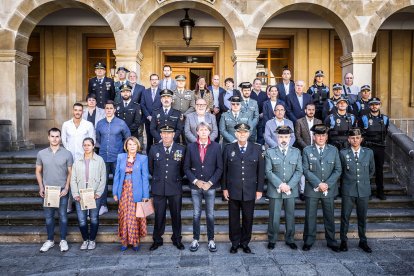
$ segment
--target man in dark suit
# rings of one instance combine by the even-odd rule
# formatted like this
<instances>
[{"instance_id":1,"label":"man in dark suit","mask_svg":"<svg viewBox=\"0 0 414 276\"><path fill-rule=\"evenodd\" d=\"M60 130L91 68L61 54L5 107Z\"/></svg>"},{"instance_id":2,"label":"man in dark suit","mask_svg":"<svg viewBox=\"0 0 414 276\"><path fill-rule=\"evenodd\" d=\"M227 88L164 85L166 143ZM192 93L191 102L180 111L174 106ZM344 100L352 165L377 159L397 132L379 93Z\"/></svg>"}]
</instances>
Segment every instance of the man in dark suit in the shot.
<instances>
[{"instance_id":1,"label":"man in dark suit","mask_svg":"<svg viewBox=\"0 0 414 276\"><path fill-rule=\"evenodd\" d=\"M160 96L160 89L158 86L159 80L159 76L156 74L151 74L150 78L151 86L147 89L143 91L141 98L141 106L143 114L145 121L145 128L147 139L146 152L148 153L153 143L154 138L153 137L150 130L150 124L152 120L152 113L153 111L162 107Z\"/></svg>"},{"instance_id":2,"label":"man in dark suit","mask_svg":"<svg viewBox=\"0 0 414 276\"><path fill-rule=\"evenodd\" d=\"M95 64L95 71L96 77L89 79L88 84L88 94L95 94L96 96L97 107L104 109L105 105L108 100L114 100L115 95L115 91L113 79L109 78L105 76L106 72L106 65L100 61Z\"/></svg>"},{"instance_id":3,"label":"man in dark suit","mask_svg":"<svg viewBox=\"0 0 414 276\"><path fill-rule=\"evenodd\" d=\"M166 214L167 202L170 212L172 223L173 234L171 238L174 245L180 250L186 249L181 241L182 239L181 232L182 226L181 222L182 192L183 164L185 153L185 147L179 144L173 142L174 132L174 125L165 124L160 127L162 142L152 146L148 156L149 164L149 171L152 176L151 191L153 197L155 213L153 237L153 243L150 248L151 251L156 250L158 247L163 245L163 241L162 236L165 230Z\"/></svg>"},{"instance_id":4,"label":"man in dark suit","mask_svg":"<svg viewBox=\"0 0 414 276\"><path fill-rule=\"evenodd\" d=\"M309 94L305 93L303 93L304 83L304 82L300 80L295 82L295 93L290 93L286 98L286 103L287 115L290 120L295 124L296 120L303 117L306 115L304 110L307 104L312 102L312 98Z\"/></svg>"},{"instance_id":5,"label":"man in dark suit","mask_svg":"<svg viewBox=\"0 0 414 276\"><path fill-rule=\"evenodd\" d=\"M257 143L264 145L265 141L264 140L264 135L265 123L263 120L263 108L264 102L266 102L269 98L266 92L261 90L262 84L262 82L260 78L255 78L253 81L253 87L252 91L250 95L250 98L256 100L258 106L259 112L259 119L257 125Z\"/></svg>"},{"instance_id":6,"label":"man in dark suit","mask_svg":"<svg viewBox=\"0 0 414 276\"><path fill-rule=\"evenodd\" d=\"M202 199L205 199L207 227L208 248L211 253L217 251L214 239L214 206L216 190L219 186L223 168L223 164L221 152L221 147L218 143L211 141L209 137L212 130L208 123L202 122L197 125L197 134L198 138L196 142L188 144L185 157L184 166L184 171L190 183L191 193L194 210L193 211L193 241L190 247L190 251L194 252L198 250L199 246L200 232L200 221L202 209Z\"/></svg>"},{"instance_id":7,"label":"man in dark suit","mask_svg":"<svg viewBox=\"0 0 414 276\"><path fill-rule=\"evenodd\" d=\"M231 104L229 99L233 96L237 96L241 97L241 93L239 90L235 89L234 88L234 82L233 78L229 78L225 79L225 84L226 88L225 93L221 93L219 96L219 104L220 112L222 113L227 112L230 108L230 106Z\"/></svg>"},{"instance_id":8,"label":"man in dark suit","mask_svg":"<svg viewBox=\"0 0 414 276\"><path fill-rule=\"evenodd\" d=\"M243 123L235 125L237 142L231 143L225 147L223 155L223 167L222 188L224 198L229 201L229 237L232 244L230 253L237 253L238 248L242 248L245 253L252 253L248 245L251 239L255 201L262 197L264 182L264 159L262 154L261 147L257 144L248 142L250 131L250 125ZM240 225L240 210L242 213L242 225Z\"/></svg>"},{"instance_id":9,"label":"man in dark suit","mask_svg":"<svg viewBox=\"0 0 414 276\"><path fill-rule=\"evenodd\" d=\"M214 75L212 78L212 85L208 86L207 89L213 93L213 114L214 116L215 114L217 126L219 124L221 116L222 111L220 109L219 99L222 94L227 92L224 88L220 87L220 80L219 75ZM220 134L219 133L217 137L214 141L219 142L220 138Z\"/></svg>"},{"instance_id":10,"label":"man in dark suit","mask_svg":"<svg viewBox=\"0 0 414 276\"><path fill-rule=\"evenodd\" d=\"M282 72L282 82L281 82L276 85L279 93L279 98L284 101L286 101L286 97L290 94L293 94L295 91L295 84L291 79L291 71L287 68L285 68Z\"/></svg>"},{"instance_id":11,"label":"man in dark suit","mask_svg":"<svg viewBox=\"0 0 414 276\"><path fill-rule=\"evenodd\" d=\"M133 102L135 102L141 104L141 98L145 88L144 86L137 83L137 75L135 71L131 71L128 76L129 84L132 88L131 93L132 93L131 97Z\"/></svg>"}]
</instances>

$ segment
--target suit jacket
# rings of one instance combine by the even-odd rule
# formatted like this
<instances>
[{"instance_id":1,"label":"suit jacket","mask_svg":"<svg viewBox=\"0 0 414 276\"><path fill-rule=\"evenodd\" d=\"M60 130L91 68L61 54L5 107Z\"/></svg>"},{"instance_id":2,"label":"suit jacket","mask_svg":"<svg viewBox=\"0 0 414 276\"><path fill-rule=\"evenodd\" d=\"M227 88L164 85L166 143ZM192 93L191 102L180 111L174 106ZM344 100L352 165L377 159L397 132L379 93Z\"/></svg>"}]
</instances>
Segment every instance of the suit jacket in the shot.
<instances>
[{"instance_id":1,"label":"suit jacket","mask_svg":"<svg viewBox=\"0 0 414 276\"><path fill-rule=\"evenodd\" d=\"M153 102L152 97L152 92L151 88L145 89L142 94L141 97L141 107L145 118L152 115L153 110L163 107L160 98L160 92L161 90L158 86L156 93L156 95Z\"/></svg>"},{"instance_id":2,"label":"suit jacket","mask_svg":"<svg viewBox=\"0 0 414 276\"><path fill-rule=\"evenodd\" d=\"M245 153L240 153L238 142L229 144L225 147L223 155L223 167L222 190L228 190L230 199L244 201L255 200L256 192L263 192L264 180L264 160L260 145L254 143L248 142Z\"/></svg>"},{"instance_id":3,"label":"suit jacket","mask_svg":"<svg viewBox=\"0 0 414 276\"><path fill-rule=\"evenodd\" d=\"M294 94L295 92L295 83L291 80L289 84L289 93L286 93L285 88L283 82L283 81L277 84L276 86L279 94L279 98L284 101L286 101L286 97L291 94Z\"/></svg>"},{"instance_id":4,"label":"suit jacket","mask_svg":"<svg viewBox=\"0 0 414 276\"><path fill-rule=\"evenodd\" d=\"M172 79L168 81L170 82L171 80L171 85L169 89L173 91L175 90L177 86L176 87L176 83L175 79L171 78ZM160 89L164 89L167 87L164 87L164 82L165 78L164 77L161 81L160 79L159 85Z\"/></svg>"},{"instance_id":5,"label":"suit jacket","mask_svg":"<svg viewBox=\"0 0 414 276\"><path fill-rule=\"evenodd\" d=\"M144 86L137 83L136 83L133 90L132 91L132 101L137 103L141 103L141 101L142 95L145 90L145 88Z\"/></svg>"},{"instance_id":6,"label":"suit jacket","mask_svg":"<svg viewBox=\"0 0 414 276\"><path fill-rule=\"evenodd\" d=\"M217 143L212 140L206 149L206 154L204 158L203 162L201 162L199 150L199 146L198 142L194 142L187 145L184 163L184 171L189 181L190 189L199 189L194 183L193 185L194 180L198 179L206 182L210 181L214 185L209 189L215 189L219 187L221 177L223 170L223 166L221 146Z\"/></svg>"},{"instance_id":7,"label":"suit jacket","mask_svg":"<svg viewBox=\"0 0 414 276\"><path fill-rule=\"evenodd\" d=\"M316 145L307 146L303 151L302 160L303 158L303 171L306 180L305 189L305 196L316 198L327 198L334 197L338 194L337 179L341 176L342 170L341 163L338 151L336 147L328 144L326 144L321 158ZM315 193L314 188L318 187L321 182L328 184L328 193L325 197L322 192L316 191Z\"/></svg>"},{"instance_id":8,"label":"suit jacket","mask_svg":"<svg viewBox=\"0 0 414 276\"><path fill-rule=\"evenodd\" d=\"M254 91L252 91L250 97L250 98L255 100L257 103L259 110L259 114L262 114L263 110L263 106L264 102L265 102L269 99L266 92L262 91L261 90L258 94Z\"/></svg>"},{"instance_id":9,"label":"suit jacket","mask_svg":"<svg viewBox=\"0 0 414 276\"><path fill-rule=\"evenodd\" d=\"M369 197L371 194L371 187L370 178L374 175L375 171L375 164L373 152L370 148L361 147L357 163L352 148L343 149L340 153L340 157L342 165L342 178L343 182L341 187L342 195L350 196L355 197Z\"/></svg>"},{"instance_id":10,"label":"suit jacket","mask_svg":"<svg viewBox=\"0 0 414 276\"><path fill-rule=\"evenodd\" d=\"M185 126L184 130L185 136L188 142L193 143L191 142L196 142L197 138L197 133L196 129L199 123L198 121L198 117L196 112L191 112L193 113L188 114L185 121ZM217 138L218 134L218 129L216 120L215 116L210 113L206 113L205 116L205 122L209 124L211 126L212 130L210 134L210 139L213 141Z\"/></svg>"},{"instance_id":11,"label":"suit jacket","mask_svg":"<svg viewBox=\"0 0 414 276\"><path fill-rule=\"evenodd\" d=\"M277 127L276 121L277 120L273 119L267 122L265 128L265 134L264 136L266 144L271 148L278 146L277 133L276 135L275 131ZM288 119L284 119L284 125L289 127L294 131L293 123L289 120ZM295 140L295 135L292 131L291 135L291 139L289 145L291 146L294 144Z\"/></svg>"},{"instance_id":12,"label":"suit jacket","mask_svg":"<svg viewBox=\"0 0 414 276\"><path fill-rule=\"evenodd\" d=\"M95 117L95 123L94 125L95 129L98 122L106 117L105 110L101 108L97 107L96 106ZM83 119L87 120L88 116L88 108L84 108L82 116Z\"/></svg>"},{"instance_id":13,"label":"suit jacket","mask_svg":"<svg viewBox=\"0 0 414 276\"><path fill-rule=\"evenodd\" d=\"M265 101L263 105L263 120L264 124L271 119L272 119L275 117L274 112L270 99L266 101ZM283 104L285 107L286 110L286 104L283 100L277 99L277 101L276 105L281 104Z\"/></svg>"},{"instance_id":14,"label":"suit jacket","mask_svg":"<svg viewBox=\"0 0 414 276\"><path fill-rule=\"evenodd\" d=\"M221 94L226 92L226 90L224 88L220 87L219 86L219 91L218 98L219 98ZM213 87L211 85L207 87L210 92L211 90L212 96L213 94L213 99L216 99L214 98ZM220 108L220 106L216 106L214 107ZM214 104L214 101L213 102Z\"/></svg>"},{"instance_id":15,"label":"suit jacket","mask_svg":"<svg viewBox=\"0 0 414 276\"><path fill-rule=\"evenodd\" d=\"M144 155L136 154L136 159L133 165L132 177L132 189L134 202L141 202L143 198L149 198L149 184L148 161L148 157ZM126 153L122 153L118 155L117 160L115 172L113 180L113 195L117 196L119 201L121 197L123 188L123 184L125 177L125 172L127 164L128 154Z\"/></svg>"},{"instance_id":16,"label":"suit jacket","mask_svg":"<svg viewBox=\"0 0 414 276\"><path fill-rule=\"evenodd\" d=\"M303 172L302 167L302 159L300 151L296 148L292 147L288 147L285 157L278 146L274 148L271 148L266 151L265 160L265 169L268 185L266 195L271 198L290 198L298 196L298 191L297 186L301 178ZM285 183L290 186L291 190L291 194L281 193L277 192L277 190L281 184L281 183Z\"/></svg>"},{"instance_id":17,"label":"suit jacket","mask_svg":"<svg viewBox=\"0 0 414 276\"><path fill-rule=\"evenodd\" d=\"M226 90L224 90L224 93L220 93L219 98L219 104L220 112L223 113L229 110L230 109L226 107L224 103L224 97L226 93ZM235 89L233 89L233 96L237 96L241 97L241 92L239 90Z\"/></svg>"},{"instance_id":18,"label":"suit jacket","mask_svg":"<svg viewBox=\"0 0 414 276\"><path fill-rule=\"evenodd\" d=\"M298 119L295 124L295 128L294 130L295 134L296 142L300 149L303 150L306 146L311 145L311 134L308 125L307 121L306 116L305 117ZM316 118L314 118L313 124L322 124L322 121Z\"/></svg>"},{"instance_id":19,"label":"suit jacket","mask_svg":"<svg viewBox=\"0 0 414 276\"><path fill-rule=\"evenodd\" d=\"M185 148L184 146L174 142L172 146L170 154L167 154L165 150L162 142L157 144L152 145L148 156L149 162L149 171L152 176L151 193L156 195L165 196L179 195L182 194L183 171L183 167L185 152Z\"/></svg>"},{"instance_id":20,"label":"suit jacket","mask_svg":"<svg viewBox=\"0 0 414 276\"><path fill-rule=\"evenodd\" d=\"M287 111L286 113L289 119L294 123L295 123L297 119L304 117L306 115L304 110L305 110L307 104L312 102L312 96L306 93L303 93L303 105L301 109L299 102L297 98L296 92L290 94L286 97L286 101Z\"/></svg>"}]
</instances>

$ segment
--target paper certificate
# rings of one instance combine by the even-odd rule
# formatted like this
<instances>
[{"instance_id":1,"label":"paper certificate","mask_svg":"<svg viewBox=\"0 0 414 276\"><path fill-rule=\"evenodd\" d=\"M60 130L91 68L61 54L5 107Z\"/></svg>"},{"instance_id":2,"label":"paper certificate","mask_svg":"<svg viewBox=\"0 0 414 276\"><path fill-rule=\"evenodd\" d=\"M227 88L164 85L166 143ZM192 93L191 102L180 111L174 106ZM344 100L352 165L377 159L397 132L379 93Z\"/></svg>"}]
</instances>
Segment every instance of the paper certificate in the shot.
<instances>
[{"instance_id":1,"label":"paper certificate","mask_svg":"<svg viewBox=\"0 0 414 276\"><path fill-rule=\"evenodd\" d=\"M45 186L45 190L44 205L42 206L46 207L59 208L60 202L60 197L61 187L59 186Z\"/></svg>"},{"instance_id":2,"label":"paper certificate","mask_svg":"<svg viewBox=\"0 0 414 276\"><path fill-rule=\"evenodd\" d=\"M81 202L80 200L81 206L81 210L93 209L96 208L96 202L94 196L95 194L93 189L92 188L89 188L85 189L80 189L80 194Z\"/></svg>"}]
</instances>

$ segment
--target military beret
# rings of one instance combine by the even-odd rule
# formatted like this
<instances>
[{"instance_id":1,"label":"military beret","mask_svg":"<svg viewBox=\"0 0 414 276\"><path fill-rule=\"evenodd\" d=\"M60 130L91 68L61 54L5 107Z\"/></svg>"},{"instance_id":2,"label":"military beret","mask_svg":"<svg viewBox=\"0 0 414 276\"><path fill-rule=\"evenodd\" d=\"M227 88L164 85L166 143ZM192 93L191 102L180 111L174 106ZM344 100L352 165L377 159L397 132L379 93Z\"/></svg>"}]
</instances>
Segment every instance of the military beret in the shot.
<instances>
[{"instance_id":1,"label":"military beret","mask_svg":"<svg viewBox=\"0 0 414 276\"><path fill-rule=\"evenodd\" d=\"M316 124L312 126L310 130L311 131L315 134L326 134L328 132L329 128L323 124Z\"/></svg>"},{"instance_id":2,"label":"military beret","mask_svg":"<svg viewBox=\"0 0 414 276\"><path fill-rule=\"evenodd\" d=\"M288 126L280 126L276 128L275 133L279 134L280 135L284 135L291 134L293 132L291 128Z\"/></svg>"},{"instance_id":3,"label":"military beret","mask_svg":"<svg viewBox=\"0 0 414 276\"><path fill-rule=\"evenodd\" d=\"M357 136L362 135L362 132L360 128L353 128L349 130L348 133L349 136Z\"/></svg>"},{"instance_id":4,"label":"military beret","mask_svg":"<svg viewBox=\"0 0 414 276\"><path fill-rule=\"evenodd\" d=\"M94 67L96 68L94 69L106 69L106 67L105 63L101 62L97 62Z\"/></svg>"},{"instance_id":5,"label":"military beret","mask_svg":"<svg viewBox=\"0 0 414 276\"><path fill-rule=\"evenodd\" d=\"M361 87L361 91L366 90L371 91L371 89L369 85L364 85Z\"/></svg>"},{"instance_id":6,"label":"military beret","mask_svg":"<svg viewBox=\"0 0 414 276\"><path fill-rule=\"evenodd\" d=\"M160 91L160 97L168 96L172 97L173 95L173 91L172 91L168 89L164 89Z\"/></svg>"},{"instance_id":7,"label":"military beret","mask_svg":"<svg viewBox=\"0 0 414 276\"><path fill-rule=\"evenodd\" d=\"M333 89L336 90L340 90L338 89L342 90L343 88L341 83L336 83L333 85Z\"/></svg>"},{"instance_id":8,"label":"military beret","mask_svg":"<svg viewBox=\"0 0 414 276\"><path fill-rule=\"evenodd\" d=\"M319 70L315 72L315 76L324 76L324 72L321 70Z\"/></svg>"},{"instance_id":9,"label":"military beret","mask_svg":"<svg viewBox=\"0 0 414 276\"><path fill-rule=\"evenodd\" d=\"M129 86L131 85L124 83L126 84L123 84L120 88L121 93L123 91L130 91L132 90L132 86Z\"/></svg>"},{"instance_id":10,"label":"military beret","mask_svg":"<svg viewBox=\"0 0 414 276\"><path fill-rule=\"evenodd\" d=\"M253 85L249 82L241 82L239 85L239 87L243 89L246 88L251 88L252 86Z\"/></svg>"},{"instance_id":11,"label":"military beret","mask_svg":"<svg viewBox=\"0 0 414 276\"><path fill-rule=\"evenodd\" d=\"M234 127L237 132L246 131L250 131L250 126L248 124L242 123L238 123L240 124L235 125L235 127Z\"/></svg>"},{"instance_id":12,"label":"military beret","mask_svg":"<svg viewBox=\"0 0 414 276\"><path fill-rule=\"evenodd\" d=\"M169 124L165 124L163 125L159 128L161 132L174 132L175 130L174 126L173 126Z\"/></svg>"},{"instance_id":13,"label":"military beret","mask_svg":"<svg viewBox=\"0 0 414 276\"><path fill-rule=\"evenodd\" d=\"M126 68L124 67L120 67L117 69L117 73L121 70L125 71L127 73L131 72Z\"/></svg>"},{"instance_id":14,"label":"military beret","mask_svg":"<svg viewBox=\"0 0 414 276\"><path fill-rule=\"evenodd\" d=\"M175 78L175 80L184 81L186 80L186 77L184 75L180 74L181 75L177 75Z\"/></svg>"},{"instance_id":15,"label":"military beret","mask_svg":"<svg viewBox=\"0 0 414 276\"><path fill-rule=\"evenodd\" d=\"M336 105L340 103L341 101L345 101L348 105L349 103L347 97L343 96L342 96L336 100Z\"/></svg>"},{"instance_id":16,"label":"military beret","mask_svg":"<svg viewBox=\"0 0 414 276\"><path fill-rule=\"evenodd\" d=\"M236 102L240 103L241 101L241 97L237 96L233 96L231 97L230 97L229 101L232 102Z\"/></svg>"},{"instance_id":17,"label":"military beret","mask_svg":"<svg viewBox=\"0 0 414 276\"><path fill-rule=\"evenodd\" d=\"M370 99L368 103L369 105L374 104L381 104L381 100L379 98L375 97L374 97Z\"/></svg>"}]
</instances>

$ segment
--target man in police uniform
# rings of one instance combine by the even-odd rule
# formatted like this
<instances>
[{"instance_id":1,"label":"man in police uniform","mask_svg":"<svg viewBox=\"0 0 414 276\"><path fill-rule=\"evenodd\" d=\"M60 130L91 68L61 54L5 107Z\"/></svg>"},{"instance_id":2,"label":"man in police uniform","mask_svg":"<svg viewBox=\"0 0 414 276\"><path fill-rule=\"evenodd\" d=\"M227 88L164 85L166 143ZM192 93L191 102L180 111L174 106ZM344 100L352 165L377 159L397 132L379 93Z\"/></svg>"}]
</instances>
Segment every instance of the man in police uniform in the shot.
<instances>
[{"instance_id":1,"label":"man in police uniform","mask_svg":"<svg viewBox=\"0 0 414 276\"><path fill-rule=\"evenodd\" d=\"M233 143L237 141L235 133L235 126L241 123L248 124L251 129L252 127L252 117L250 112L241 109L241 98L238 96L232 96L230 99L231 105L231 109L226 112L222 114L219 125L219 129L221 134L223 138L223 144Z\"/></svg>"},{"instance_id":2,"label":"man in police uniform","mask_svg":"<svg viewBox=\"0 0 414 276\"><path fill-rule=\"evenodd\" d=\"M349 101L349 97L348 97L341 92L343 92L342 88L343 88L342 84L336 82L333 86L333 96L326 101L324 105L322 113L323 119L322 121L326 119L326 117L337 112L336 104L338 100L342 98L342 96L348 99ZM352 104L349 104L347 108L347 112L349 113L353 113L353 111Z\"/></svg>"},{"instance_id":3,"label":"man in police uniform","mask_svg":"<svg viewBox=\"0 0 414 276\"><path fill-rule=\"evenodd\" d=\"M316 124L311 129L314 135L314 144L306 147L303 151L303 171L306 179L305 192L305 197L306 207L304 233L303 238L304 240L303 251L309 251L315 241L316 235L318 202L321 201L325 232L325 237L327 241L327 246L336 252L340 251L335 238L334 205L334 198L338 192L337 181L340 176L342 171L340 158L337 148L326 143L328 138L328 127L322 124Z\"/></svg>"},{"instance_id":4,"label":"man in police uniform","mask_svg":"<svg viewBox=\"0 0 414 276\"><path fill-rule=\"evenodd\" d=\"M174 126L167 123L160 127L162 142L152 146L148 155L149 165L149 171L152 176L151 191L153 198L155 213L153 237L153 243L150 248L151 251L156 250L158 247L163 245L163 241L162 236L165 230L166 214L167 203L170 211L173 233L171 238L174 244L179 250L183 250L184 246L181 241L182 239L181 232L182 226L181 221L182 191L183 165L185 153L185 147L173 141L175 131Z\"/></svg>"},{"instance_id":5,"label":"man in police uniform","mask_svg":"<svg viewBox=\"0 0 414 276\"><path fill-rule=\"evenodd\" d=\"M115 95L114 84L112 79L105 76L106 72L106 66L103 62L99 62L95 64L95 71L96 77L89 79L88 86L88 94L95 94L96 96L97 107L104 109L105 107L105 103L109 100L114 100Z\"/></svg>"},{"instance_id":6,"label":"man in police uniform","mask_svg":"<svg viewBox=\"0 0 414 276\"><path fill-rule=\"evenodd\" d=\"M302 175L302 159L300 150L289 145L291 138L292 129L288 126L279 126L276 130L279 147L270 148L266 151L265 160L265 171L268 182L267 195L269 199L269 212L268 235L269 242L268 249L274 249L278 237L282 204L284 205L286 226L285 239L285 243L292 249L298 249L294 241L295 227L295 198L298 197L298 184Z\"/></svg>"},{"instance_id":7,"label":"man in police uniform","mask_svg":"<svg viewBox=\"0 0 414 276\"><path fill-rule=\"evenodd\" d=\"M172 101L173 93L170 89L165 89L160 92L162 107L154 110L151 116L152 118L150 124L150 128L151 134L154 138L155 143L161 142L160 127L163 125L168 124L174 126L175 131L174 140L175 142L179 142L180 136L182 132L183 128L183 116L181 112L171 107Z\"/></svg>"},{"instance_id":8,"label":"man in police uniform","mask_svg":"<svg viewBox=\"0 0 414 276\"><path fill-rule=\"evenodd\" d=\"M229 201L229 237L232 245L229 253L237 253L238 248L242 248L245 253L252 253L248 245L251 239L255 201L262 197L264 182L264 160L260 145L248 141L251 127L245 123L240 123L235 126L237 141L225 147L223 155L223 167L222 188L224 198ZM242 224L240 227L240 210L242 213Z\"/></svg>"},{"instance_id":9,"label":"man in police uniform","mask_svg":"<svg viewBox=\"0 0 414 276\"><path fill-rule=\"evenodd\" d=\"M177 110L181 112L184 116L184 117L188 114L195 111L195 98L194 91L185 89L185 85L186 77L183 75L177 75L175 78L177 86L176 90L173 91L173 100L172 107Z\"/></svg>"},{"instance_id":10,"label":"man in police uniform","mask_svg":"<svg viewBox=\"0 0 414 276\"><path fill-rule=\"evenodd\" d=\"M363 85L361 88L361 93L360 91L361 98L354 103L354 107L353 108L355 116L360 120L363 115L368 114L370 110L369 107L369 101L371 98L371 89L369 85Z\"/></svg>"},{"instance_id":11,"label":"man in police uniform","mask_svg":"<svg viewBox=\"0 0 414 276\"><path fill-rule=\"evenodd\" d=\"M124 67L119 67L117 70L118 79L119 80L114 83L115 94L114 103L118 105L122 100L121 91L121 87L125 84L131 85L127 79L127 74L131 72L126 68Z\"/></svg>"},{"instance_id":12,"label":"man in police uniform","mask_svg":"<svg viewBox=\"0 0 414 276\"><path fill-rule=\"evenodd\" d=\"M142 124L141 118L142 114L140 105L136 102L133 102L131 98L131 93L132 87L128 84L123 84L119 89L121 94L122 100L118 104L116 108L116 113L115 113L117 117L124 120L130 130L132 136L138 138L142 146L142 134L141 137L138 133L139 128Z\"/></svg>"},{"instance_id":13,"label":"man in police uniform","mask_svg":"<svg viewBox=\"0 0 414 276\"><path fill-rule=\"evenodd\" d=\"M348 251L347 240L349 221L354 204L356 205L356 209L358 224L359 247L368 253L373 252L367 244L366 229L366 224L368 204L371 193L371 188L370 179L374 174L375 170L374 155L370 148L361 147L362 137L360 128L355 128L350 130L348 139L351 146L347 149L343 149L340 153L340 157L342 165L342 176L343 180L342 189L342 197L341 220L340 233L341 243L340 247L341 251Z\"/></svg>"},{"instance_id":14,"label":"man in police uniform","mask_svg":"<svg viewBox=\"0 0 414 276\"><path fill-rule=\"evenodd\" d=\"M384 195L383 176L383 170L386 142L386 137L388 132L389 120L388 116L381 113L380 110L381 102L379 98L372 98L369 102L370 113L362 116L361 121L361 125L364 130L364 134L365 146L369 147L374 152L375 166L375 170L376 192L377 197L382 200L386 200L386 196Z\"/></svg>"},{"instance_id":15,"label":"man in police uniform","mask_svg":"<svg viewBox=\"0 0 414 276\"><path fill-rule=\"evenodd\" d=\"M250 128L251 126L252 133L249 138L250 143L251 142L256 142L257 131L256 127L257 128L259 120L259 109L257 101L253 99L250 97L252 92L251 90L252 84L249 82L244 82L240 83L239 88L241 88L242 100L241 105L243 110L244 110L251 113L251 123Z\"/></svg>"},{"instance_id":16,"label":"man in police uniform","mask_svg":"<svg viewBox=\"0 0 414 276\"><path fill-rule=\"evenodd\" d=\"M336 100L336 112L328 116L325 120L325 125L329 127L329 141L328 139L329 144L336 146L340 150L344 148L348 147L348 132L352 127L356 126L357 122L356 117L352 114L347 112L348 104L348 100L342 96Z\"/></svg>"}]
</instances>

